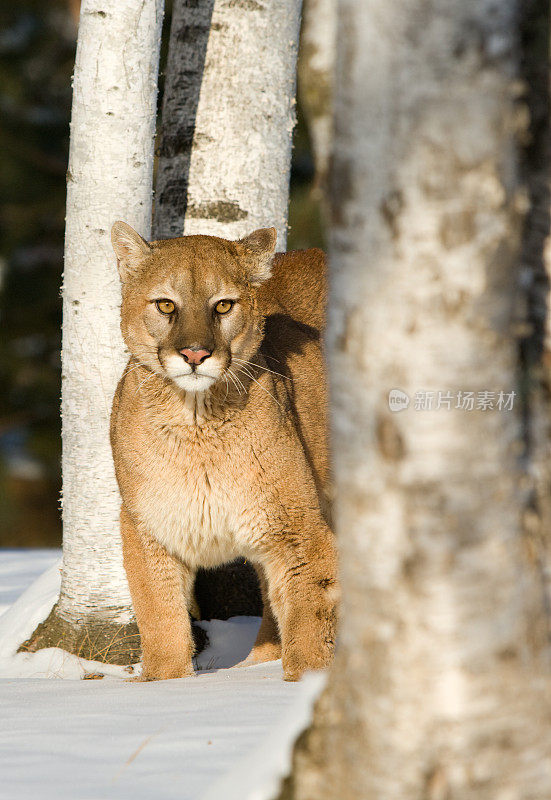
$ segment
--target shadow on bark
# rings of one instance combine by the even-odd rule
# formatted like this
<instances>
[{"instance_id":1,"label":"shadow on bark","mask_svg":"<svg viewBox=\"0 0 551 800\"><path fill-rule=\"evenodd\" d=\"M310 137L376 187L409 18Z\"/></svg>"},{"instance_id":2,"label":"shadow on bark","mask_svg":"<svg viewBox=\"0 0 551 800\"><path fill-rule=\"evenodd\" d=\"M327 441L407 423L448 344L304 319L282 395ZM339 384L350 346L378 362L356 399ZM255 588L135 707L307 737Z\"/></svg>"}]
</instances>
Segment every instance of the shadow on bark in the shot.
<instances>
[{"instance_id":1,"label":"shadow on bark","mask_svg":"<svg viewBox=\"0 0 551 800\"><path fill-rule=\"evenodd\" d=\"M551 178L549 41L550 8L546 0L528 0L523 4L520 22L522 51L521 70L524 92L521 98L529 113L529 125L522 142L521 167L528 191L529 209L525 217L522 240L520 290L522 305L518 312L522 416L526 463L531 465L530 473L534 476L523 516L524 530L540 580L547 629L542 632L548 643L551 639L551 589L547 566L551 544L550 536L551 524L551 365L549 309L550 275L550 256L548 242L550 231Z\"/></svg>"},{"instance_id":2,"label":"shadow on bark","mask_svg":"<svg viewBox=\"0 0 551 800\"><path fill-rule=\"evenodd\" d=\"M162 123L159 146L153 225L153 238L158 239L182 235L188 202L188 182L196 120L214 4L214 0L175 0L173 6L162 110Z\"/></svg>"}]
</instances>

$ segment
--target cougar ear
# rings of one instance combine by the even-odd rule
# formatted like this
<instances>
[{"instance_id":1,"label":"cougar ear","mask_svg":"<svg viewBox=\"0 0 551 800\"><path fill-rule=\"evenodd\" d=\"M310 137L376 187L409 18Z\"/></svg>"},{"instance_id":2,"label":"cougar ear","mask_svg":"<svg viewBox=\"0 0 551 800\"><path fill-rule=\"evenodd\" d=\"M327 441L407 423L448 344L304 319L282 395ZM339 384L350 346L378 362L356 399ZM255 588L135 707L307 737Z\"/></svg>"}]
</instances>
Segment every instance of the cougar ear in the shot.
<instances>
[{"instance_id":1,"label":"cougar ear","mask_svg":"<svg viewBox=\"0 0 551 800\"><path fill-rule=\"evenodd\" d=\"M270 277L273 257L277 239L277 232L275 227L258 229L238 242L244 249L249 265L249 279L252 285L258 287Z\"/></svg>"},{"instance_id":2,"label":"cougar ear","mask_svg":"<svg viewBox=\"0 0 551 800\"><path fill-rule=\"evenodd\" d=\"M124 222L120 221L116 221L113 225L111 231L111 237L112 243L117 259L117 263L121 279L123 282L138 271L147 255L151 252L150 245L130 226Z\"/></svg>"}]
</instances>

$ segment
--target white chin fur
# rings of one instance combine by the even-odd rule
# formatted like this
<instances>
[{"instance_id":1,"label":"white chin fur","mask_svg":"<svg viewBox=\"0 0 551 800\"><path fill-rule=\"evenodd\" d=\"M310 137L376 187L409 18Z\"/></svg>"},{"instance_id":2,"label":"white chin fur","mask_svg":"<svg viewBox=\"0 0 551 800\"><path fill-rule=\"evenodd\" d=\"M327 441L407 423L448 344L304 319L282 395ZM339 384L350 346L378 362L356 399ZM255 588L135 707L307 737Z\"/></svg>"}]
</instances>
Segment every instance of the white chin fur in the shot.
<instances>
[{"instance_id":1,"label":"white chin fur","mask_svg":"<svg viewBox=\"0 0 551 800\"><path fill-rule=\"evenodd\" d=\"M210 388L215 382L217 378L207 375L202 375L195 372L187 375L179 375L171 378L176 385L187 392L203 392Z\"/></svg>"},{"instance_id":2,"label":"white chin fur","mask_svg":"<svg viewBox=\"0 0 551 800\"><path fill-rule=\"evenodd\" d=\"M198 371L192 371L191 367L179 356L174 354L165 358L164 363L165 372L177 386L187 392L203 392L210 388L216 381L220 375L221 369L219 364L216 359L208 359L206 364L198 367Z\"/></svg>"}]
</instances>

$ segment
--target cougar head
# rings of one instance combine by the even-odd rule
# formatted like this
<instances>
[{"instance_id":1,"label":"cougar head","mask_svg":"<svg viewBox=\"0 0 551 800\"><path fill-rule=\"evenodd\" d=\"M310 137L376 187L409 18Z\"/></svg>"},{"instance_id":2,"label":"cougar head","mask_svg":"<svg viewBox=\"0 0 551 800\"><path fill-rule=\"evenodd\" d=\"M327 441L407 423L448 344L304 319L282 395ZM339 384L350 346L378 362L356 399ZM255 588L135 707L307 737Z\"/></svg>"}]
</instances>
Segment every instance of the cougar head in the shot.
<instances>
[{"instance_id":1,"label":"cougar head","mask_svg":"<svg viewBox=\"0 0 551 800\"><path fill-rule=\"evenodd\" d=\"M113 226L111 235L122 285L121 329L124 340L132 355L145 366L168 379L185 392L202 392L208 390L224 377L234 358L248 361L257 351L263 336L263 319L257 304L257 288L269 278L276 241L275 228L260 229L236 242L212 236L194 235L148 243L126 223L118 221Z\"/></svg>"}]
</instances>

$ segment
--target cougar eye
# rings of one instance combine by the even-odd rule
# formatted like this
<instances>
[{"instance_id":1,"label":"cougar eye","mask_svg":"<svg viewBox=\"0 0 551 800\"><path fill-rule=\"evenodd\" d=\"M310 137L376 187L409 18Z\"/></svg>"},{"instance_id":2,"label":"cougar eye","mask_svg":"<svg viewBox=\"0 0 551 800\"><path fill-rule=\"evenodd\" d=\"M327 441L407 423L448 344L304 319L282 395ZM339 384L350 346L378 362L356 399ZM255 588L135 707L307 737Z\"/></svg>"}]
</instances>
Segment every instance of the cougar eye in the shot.
<instances>
[{"instance_id":1,"label":"cougar eye","mask_svg":"<svg viewBox=\"0 0 551 800\"><path fill-rule=\"evenodd\" d=\"M175 303L167 299L156 300L156 307L161 313L165 315L169 315L173 313L175 309Z\"/></svg>"},{"instance_id":2,"label":"cougar eye","mask_svg":"<svg viewBox=\"0 0 551 800\"><path fill-rule=\"evenodd\" d=\"M229 312L234 305L234 301L228 300L221 300L216 304L215 309L216 313L221 314L225 314Z\"/></svg>"}]
</instances>

